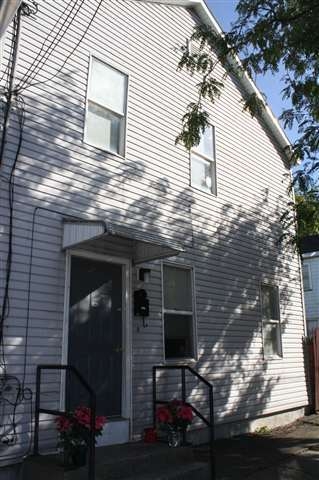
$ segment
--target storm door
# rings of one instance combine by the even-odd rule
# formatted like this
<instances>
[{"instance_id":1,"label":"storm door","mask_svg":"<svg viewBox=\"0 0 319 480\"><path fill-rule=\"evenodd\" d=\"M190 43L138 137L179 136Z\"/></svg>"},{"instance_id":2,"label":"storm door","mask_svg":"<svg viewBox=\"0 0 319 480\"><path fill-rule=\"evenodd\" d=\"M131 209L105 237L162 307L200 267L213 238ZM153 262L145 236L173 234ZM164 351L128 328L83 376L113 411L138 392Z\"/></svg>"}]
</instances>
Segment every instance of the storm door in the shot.
<instances>
[{"instance_id":1,"label":"storm door","mask_svg":"<svg viewBox=\"0 0 319 480\"><path fill-rule=\"evenodd\" d=\"M112 417L120 416L122 408L122 354L123 350L122 319L122 265L79 257L72 256L71 260L68 349L68 363L76 367L96 392L97 400L97 414ZM87 405L88 399L87 394L75 379L69 376L66 383L66 399L67 407L72 409L80 405Z\"/></svg>"}]
</instances>

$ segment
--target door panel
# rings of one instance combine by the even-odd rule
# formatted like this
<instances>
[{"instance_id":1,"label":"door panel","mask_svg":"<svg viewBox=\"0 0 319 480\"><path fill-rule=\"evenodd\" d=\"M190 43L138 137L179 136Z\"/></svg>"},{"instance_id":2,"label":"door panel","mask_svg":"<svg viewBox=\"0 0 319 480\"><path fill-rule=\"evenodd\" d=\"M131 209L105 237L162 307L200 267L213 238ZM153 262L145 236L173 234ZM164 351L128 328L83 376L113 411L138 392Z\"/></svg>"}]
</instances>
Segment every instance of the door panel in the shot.
<instances>
[{"instance_id":1,"label":"door panel","mask_svg":"<svg viewBox=\"0 0 319 480\"><path fill-rule=\"evenodd\" d=\"M97 414L112 417L121 415L122 405L122 353L123 349L122 340L122 265L109 263L78 257L71 257L70 305L69 312L69 328L68 363L75 366L81 373L95 391L97 396ZM67 406L72 409L79 405L87 404L87 394L74 378L69 378L66 384L66 392Z\"/></svg>"}]
</instances>

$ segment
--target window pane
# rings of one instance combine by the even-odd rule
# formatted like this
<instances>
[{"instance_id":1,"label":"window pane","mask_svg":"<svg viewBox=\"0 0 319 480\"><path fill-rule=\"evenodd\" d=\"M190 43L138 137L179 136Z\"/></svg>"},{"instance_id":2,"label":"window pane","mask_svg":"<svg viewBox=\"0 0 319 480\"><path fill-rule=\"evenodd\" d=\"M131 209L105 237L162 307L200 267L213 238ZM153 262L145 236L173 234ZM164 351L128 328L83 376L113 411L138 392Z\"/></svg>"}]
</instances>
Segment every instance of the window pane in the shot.
<instances>
[{"instance_id":1,"label":"window pane","mask_svg":"<svg viewBox=\"0 0 319 480\"><path fill-rule=\"evenodd\" d=\"M127 80L126 76L117 70L93 58L92 60L91 73L89 85L89 99L111 110L124 115L125 111L126 86Z\"/></svg>"},{"instance_id":2,"label":"window pane","mask_svg":"<svg viewBox=\"0 0 319 480\"><path fill-rule=\"evenodd\" d=\"M278 292L277 287L271 286L262 285L261 290L262 317L268 320L272 319L273 320L279 320L279 303Z\"/></svg>"},{"instance_id":3,"label":"window pane","mask_svg":"<svg viewBox=\"0 0 319 480\"><path fill-rule=\"evenodd\" d=\"M193 356L192 345L192 315L186 315L164 314L165 348L165 358L189 358Z\"/></svg>"},{"instance_id":4,"label":"window pane","mask_svg":"<svg viewBox=\"0 0 319 480\"><path fill-rule=\"evenodd\" d=\"M214 130L213 126L209 126L202 135L201 138L200 144L196 147L195 148L196 152L197 152L211 159L215 159L214 148Z\"/></svg>"},{"instance_id":5,"label":"window pane","mask_svg":"<svg viewBox=\"0 0 319 480\"><path fill-rule=\"evenodd\" d=\"M307 290L311 290L311 283L310 266L309 264L305 264L302 266L303 282L304 290L307 291Z\"/></svg>"},{"instance_id":6,"label":"window pane","mask_svg":"<svg viewBox=\"0 0 319 480\"><path fill-rule=\"evenodd\" d=\"M122 119L108 111L89 102L86 123L86 133L87 141L93 145L116 153L120 153L120 132Z\"/></svg>"},{"instance_id":7,"label":"window pane","mask_svg":"<svg viewBox=\"0 0 319 480\"><path fill-rule=\"evenodd\" d=\"M263 332L264 354L266 356L281 355L280 346L280 327L279 323L268 323L264 322L263 327Z\"/></svg>"},{"instance_id":8,"label":"window pane","mask_svg":"<svg viewBox=\"0 0 319 480\"><path fill-rule=\"evenodd\" d=\"M215 162L207 161L196 155L197 154L192 153L191 158L191 184L196 187L202 190L207 192L216 194L215 169Z\"/></svg>"},{"instance_id":9,"label":"window pane","mask_svg":"<svg viewBox=\"0 0 319 480\"><path fill-rule=\"evenodd\" d=\"M191 271L188 269L178 268L164 265L164 308L167 309L188 311L192 311L192 299L191 276Z\"/></svg>"}]
</instances>

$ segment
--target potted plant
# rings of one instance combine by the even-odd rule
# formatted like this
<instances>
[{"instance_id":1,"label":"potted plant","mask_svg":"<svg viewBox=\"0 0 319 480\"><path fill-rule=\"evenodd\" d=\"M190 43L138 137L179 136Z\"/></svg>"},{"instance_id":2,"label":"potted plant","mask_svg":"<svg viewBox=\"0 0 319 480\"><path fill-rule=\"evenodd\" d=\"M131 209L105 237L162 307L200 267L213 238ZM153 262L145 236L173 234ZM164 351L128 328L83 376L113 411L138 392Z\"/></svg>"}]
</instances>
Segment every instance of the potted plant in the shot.
<instances>
[{"instance_id":1,"label":"potted plant","mask_svg":"<svg viewBox=\"0 0 319 480\"><path fill-rule=\"evenodd\" d=\"M159 425L162 430L166 431L169 446L174 447L179 446L181 442L181 432L186 431L189 426L193 420L193 412L191 407L187 404L183 402L176 399L173 400L162 406L157 408L156 414L156 418Z\"/></svg>"},{"instance_id":2,"label":"potted plant","mask_svg":"<svg viewBox=\"0 0 319 480\"><path fill-rule=\"evenodd\" d=\"M79 406L72 412L57 417L55 421L57 429L59 433L59 439L58 446L64 450L64 463L66 467L80 467L85 465L90 436L91 428L90 424L91 420L91 412L89 408L83 406ZM107 418L103 416L96 416L94 433L96 442L96 437L101 435Z\"/></svg>"}]
</instances>

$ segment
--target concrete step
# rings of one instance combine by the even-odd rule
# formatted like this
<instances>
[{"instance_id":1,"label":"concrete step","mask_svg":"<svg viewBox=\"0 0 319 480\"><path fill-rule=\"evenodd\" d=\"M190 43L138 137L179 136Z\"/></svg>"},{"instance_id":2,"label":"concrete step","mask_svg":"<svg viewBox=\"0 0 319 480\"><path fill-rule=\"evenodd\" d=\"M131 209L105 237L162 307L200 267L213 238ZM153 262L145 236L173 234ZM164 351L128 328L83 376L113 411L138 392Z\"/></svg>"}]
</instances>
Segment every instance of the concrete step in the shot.
<instances>
[{"instance_id":1,"label":"concrete step","mask_svg":"<svg viewBox=\"0 0 319 480\"><path fill-rule=\"evenodd\" d=\"M195 460L192 447L169 448L166 444L151 444L133 443L130 444L96 448L96 480L169 480L209 480L207 463ZM45 455L47 456L29 457L24 463L22 480L87 480L87 467L69 471L64 471L62 464L62 457L57 455Z\"/></svg>"}]
</instances>

